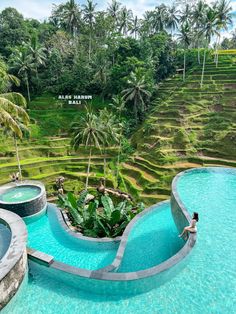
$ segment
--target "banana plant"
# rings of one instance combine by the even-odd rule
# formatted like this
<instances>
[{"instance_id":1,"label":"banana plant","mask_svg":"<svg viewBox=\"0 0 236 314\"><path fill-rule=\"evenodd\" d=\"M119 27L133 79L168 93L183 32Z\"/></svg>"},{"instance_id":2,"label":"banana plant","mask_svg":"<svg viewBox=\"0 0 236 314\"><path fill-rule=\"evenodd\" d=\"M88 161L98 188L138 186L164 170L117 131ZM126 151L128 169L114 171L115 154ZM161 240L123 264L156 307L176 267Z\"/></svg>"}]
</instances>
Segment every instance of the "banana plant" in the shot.
<instances>
[{"instance_id":1,"label":"banana plant","mask_svg":"<svg viewBox=\"0 0 236 314\"><path fill-rule=\"evenodd\" d=\"M85 189L79 196L78 199L74 194L70 192L65 196L59 195L59 205L63 208L67 209L72 219L73 224L77 226L81 230L84 235L94 237L115 237L122 234L125 228L129 222L133 219L136 214L144 209L143 203L137 204L135 212L133 209L134 208L132 204L126 200L119 203L115 205L110 197L106 195L99 196L92 201L86 204L86 198L88 193Z\"/></svg>"}]
</instances>

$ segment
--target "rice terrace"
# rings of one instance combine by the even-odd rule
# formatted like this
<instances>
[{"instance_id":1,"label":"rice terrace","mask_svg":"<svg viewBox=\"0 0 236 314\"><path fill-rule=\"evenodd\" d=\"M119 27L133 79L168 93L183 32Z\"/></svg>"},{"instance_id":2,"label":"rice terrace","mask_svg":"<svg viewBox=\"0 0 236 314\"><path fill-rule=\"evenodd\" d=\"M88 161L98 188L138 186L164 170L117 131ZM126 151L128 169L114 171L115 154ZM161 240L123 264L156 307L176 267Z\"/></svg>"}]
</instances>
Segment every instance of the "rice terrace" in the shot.
<instances>
[{"instance_id":1,"label":"rice terrace","mask_svg":"<svg viewBox=\"0 0 236 314\"><path fill-rule=\"evenodd\" d=\"M0 312L4 314L39 313L75 313L98 314L114 313L215 314L234 313L236 306L235 231L236 211L236 1L221 0L159 1L109 1L77 0L9 1L3 0L0 4Z\"/></svg>"}]
</instances>

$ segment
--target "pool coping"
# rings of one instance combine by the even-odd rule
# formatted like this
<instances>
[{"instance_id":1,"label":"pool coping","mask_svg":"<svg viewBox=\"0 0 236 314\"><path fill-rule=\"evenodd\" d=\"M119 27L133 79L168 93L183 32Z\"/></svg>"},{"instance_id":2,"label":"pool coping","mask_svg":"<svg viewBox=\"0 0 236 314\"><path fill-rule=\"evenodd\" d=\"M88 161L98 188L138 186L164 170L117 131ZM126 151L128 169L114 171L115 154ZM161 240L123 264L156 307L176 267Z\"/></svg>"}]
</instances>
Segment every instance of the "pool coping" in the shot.
<instances>
[{"instance_id":1,"label":"pool coping","mask_svg":"<svg viewBox=\"0 0 236 314\"><path fill-rule=\"evenodd\" d=\"M42 196L46 192L44 184L39 181L35 180L24 180L20 181L21 180L13 182L12 182L4 184L5 185L0 186L0 195L2 194L9 189L14 188L20 186L35 186L39 188L40 189L40 193L34 197L23 201L11 202L6 202L2 200L0 200L0 207L2 203L3 204L10 205L18 204L22 204L30 202Z\"/></svg>"},{"instance_id":2,"label":"pool coping","mask_svg":"<svg viewBox=\"0 0 236 314\"><path fill-rule=\"evenodd\" d=\"M25 224L21 218L21 217L14 213L4 209L0 209L0 221L10 229L11 233L11 240L9 246L7 250L0 261L0 282L16 264L19 260L24 252L26 248L27 238L27 230Z\"/></svg>"}]
</instances>

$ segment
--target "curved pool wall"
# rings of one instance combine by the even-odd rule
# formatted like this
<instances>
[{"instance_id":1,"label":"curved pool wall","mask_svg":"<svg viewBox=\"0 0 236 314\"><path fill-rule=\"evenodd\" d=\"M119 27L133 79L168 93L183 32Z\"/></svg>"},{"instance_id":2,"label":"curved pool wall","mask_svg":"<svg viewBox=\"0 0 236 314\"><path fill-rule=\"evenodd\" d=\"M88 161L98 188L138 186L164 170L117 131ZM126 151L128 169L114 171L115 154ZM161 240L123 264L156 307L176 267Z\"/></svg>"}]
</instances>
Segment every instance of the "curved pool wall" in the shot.
<instances>
[{"instance_id":1,"label":"curved pool wall","mask_svg":"<svg viewBox=\"0 0 236 314\"><path fill-rule=\"evenodd\" d=\"M5 254L10 244L11 238L11 232L8 226L7 226L3 223L0 222L0 261Z\"/></svg>"},{"instance_id":2,"label":"curved pool wall","mask_svg":"<svg viewBox=\"0 0 236 314\"><path fill-rule=\"evenodd\" d=\"M4 224L8 228L11 235L8 247L5 251L5 253L0 260L0 310L7 304L17 291L27 271L27 255L26 248L27 236L27 232L26 227L22 219L17 215L9 211L0 208L0 224Z\"/></svg>"},{"instance_id":3,"label":"curved pool wall","mask_svg":"<svg viewBox=\"0 0 236 314\"><path fill-rule=\"evenodd\" d=\"M129 237L130 233L138 222L147 215L157 212L157 213L165 207L169 207L170 202L165 201L146 209L132 220L125 230L124 234L122 235L120 244L113 262L106 266L96 270L89 270L84 268L76 267L67 263L59 261L53 254L45 254L44 250L40 251L34 249L29 240L29 244L33 248L28 250L30 259L31 259L49 267L47 270L48 274L54 276L58 273L58 276L62 277L81 288L88 291L94 291L95 293L116 295L121 293L132 294L142 293L162 284L167 280L177 273L185 266L188 254L191 250L194 244L190 237L187 242L182 241L182 248L179 250L172 256L163 262L159 264L149 268L137 271L123 272L119 272L119 267L123 258ZM65 228L65 224L58 221L58 217L60 217L59 210L54 206L48 206L49 215L52 215L57 218L57 226L60 226L60 230L55 231L68 233L68 228ZM83 240L83 246L86 247L97 246L96 241ZM74 234L68 234L70 238L74 238ZM29 231L29 239L31 236L31 231ZM176 229L176 239L178 234ZM107 244L109 243L102 243L102 245ZM77 241L79 239L73 239Z\"/></svg>"},{"instance_id":4,"label":"curved pool wall","mask_svg":"<svg viewBox=\"0 0 236 314\"><path fill-rule=\"evenodd\" d=\"M45 210L47 205L45 186L41 182L32 180L26 180L24 181L12 182L4 185L0 187L0 207L13 212L20 216L24 218L29 216L36 215L41 212ZM24 188L28 188L30 191L30 188L34 189L33 197L29 197L29 199L19 200L14 201L14 198L10 199L6 202L4 195L10 195L13 190L21 189ZM38 193L35 192L36 188L38 191Z\"/></svg>"}]
</instances>

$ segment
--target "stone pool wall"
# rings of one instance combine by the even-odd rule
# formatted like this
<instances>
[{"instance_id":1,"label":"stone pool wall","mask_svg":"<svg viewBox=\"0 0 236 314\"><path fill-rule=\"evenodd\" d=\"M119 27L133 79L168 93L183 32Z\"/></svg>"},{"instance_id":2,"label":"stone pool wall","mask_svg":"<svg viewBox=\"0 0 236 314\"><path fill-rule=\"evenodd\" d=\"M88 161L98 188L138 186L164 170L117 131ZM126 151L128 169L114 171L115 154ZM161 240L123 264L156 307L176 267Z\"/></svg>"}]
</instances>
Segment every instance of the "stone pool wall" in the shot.
<instances>
[{"instance_id":1,"label":"stone pool wall","mask_svg":"<svg viewBox=\"0 0 236 314\"><path fill-rule=\"evenodd\" d=\"M11 241L8 249L5 254L0 261L0 310L6 305L15 294L19 288L23 280L28 268L26 247L27 237L27 232L26 227L22 219L17 215L9 211L0 208L0 221L6 225L10 229L11 233Z\"/></svg>"}]
</instances>

